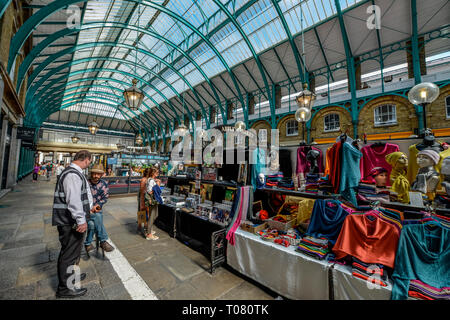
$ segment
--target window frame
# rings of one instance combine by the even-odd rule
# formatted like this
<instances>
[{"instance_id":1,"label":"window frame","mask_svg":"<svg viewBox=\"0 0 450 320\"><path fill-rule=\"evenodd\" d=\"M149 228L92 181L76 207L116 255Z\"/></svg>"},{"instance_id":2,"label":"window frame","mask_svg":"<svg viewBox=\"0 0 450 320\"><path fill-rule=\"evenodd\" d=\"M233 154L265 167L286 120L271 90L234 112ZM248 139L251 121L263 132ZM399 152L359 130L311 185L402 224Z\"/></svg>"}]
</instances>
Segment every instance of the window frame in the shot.
<instances>
[{"instance_id":1,"label":"window frame","mask_svg":"<svg viewBox=\"0 0 450 320\"><path fill-rule=\"evenodd\" d=\"M450 95L447 95L445 98L445 103L446 115L446 119L450 119ZM447 103L447 98L448 100L449 103Z\"/></svg>"},{"instance_id":2,"label":"window frame","mask_svg":"<svg viewBox=\"0 0 450 320\"><path fill-rule=\"evenodd\" d=\"M339 113L333 112L331 113L329 113L324 116L324 132L337 132L341 130L340 121L340 117ZM332 129L327 129L326 125L326 121L327 117L332 116L334 116L332 115L337 116L338 120L339 127Z\"/></svg>"},{"instance_id":3,"label":"window frame","mask_svg":"<svg viewBox=\"0 0 450 320\"><path fill-rule=\"evenodd\" d=\"M386 103L387 104L382 104L375 107L374 110L374 126L377 127L384 127L389 126L398 125L397 115L396 108L397 105L396 104ZM377 123L376 119L377 117L377 110L385 106L393 107L394 109L395 120L391 122L383 123Z\"/></svg>"},{"instance_id":4,"label":"window frame","mask_svg":"<svg viewBox=\"0 0 450 320\"><path fill-rule=\"evenodd\" d=\"M297 120L293 119L288 119L290 120L287 120L285 124L286 132L286 137L291 137L300 135L299 134L299 126ZM297 129L295 133L290 134L288 133L289 129L288 131L288 126L290 123L294 123L294 122L296 123L296 127Z\"/></svg>"}]
</instances>

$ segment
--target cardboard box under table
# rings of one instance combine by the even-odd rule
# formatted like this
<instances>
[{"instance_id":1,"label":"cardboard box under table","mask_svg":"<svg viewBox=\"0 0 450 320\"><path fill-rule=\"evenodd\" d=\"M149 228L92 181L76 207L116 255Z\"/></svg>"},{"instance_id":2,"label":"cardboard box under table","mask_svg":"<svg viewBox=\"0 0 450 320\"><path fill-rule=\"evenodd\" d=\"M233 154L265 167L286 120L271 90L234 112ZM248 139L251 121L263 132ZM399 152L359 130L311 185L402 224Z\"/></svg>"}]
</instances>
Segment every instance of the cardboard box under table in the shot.
<instances>
[{"instance_id":1,"label":"cardboard box under table","mask_svg":"<svg viewBox=\"0 0 450 320\"><path fill-rule=\"evenodd\" d=\"M283 296L290 299L329 300L329 272L331 264L326 261L321 261L295 251L296 246L285 247L274 243L262 240L259 235L255 235L238 228L235 233L235 245L227 244L227 264L234 269Z\"/></svg>"}]
</instances>

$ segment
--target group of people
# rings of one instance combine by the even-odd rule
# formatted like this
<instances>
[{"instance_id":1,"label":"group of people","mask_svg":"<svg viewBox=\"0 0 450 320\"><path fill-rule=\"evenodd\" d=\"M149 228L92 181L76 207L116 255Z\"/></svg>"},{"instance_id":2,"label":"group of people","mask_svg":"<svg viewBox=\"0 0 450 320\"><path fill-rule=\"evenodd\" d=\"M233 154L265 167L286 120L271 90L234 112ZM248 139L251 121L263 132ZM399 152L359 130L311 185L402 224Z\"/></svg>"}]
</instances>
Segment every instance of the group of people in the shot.
<instances>
[{"instance_id":1,"label":"group of people","mask_svg":"<svg viewBox=\"0 0 450 320\"><path fill-rule=\"evenodd\" d=\"M113 247L107 242L108 238L103 222L102 208L107 202L109 195L108 184L102 178L105 174L102 164L95 164L90 170L89 180L83 171L91 165L92 154L86 150L80 150L74 157L72 163L62 170L59 175L55 187L52 222L52 226L57 226L61 248L58 260L58 285L56 296L62 298L71 298L85 295L88 289L79 287L79 282L86 278L86 273L77 272L83 243L87 253L95 248L92 244L94 233L99 241L101 249L107 252L114 251Z\"/></svg>"},{"instance_id":2,"label":"group of people","mask_svg":"<svg viewBox=\"0 0 450 320\"><path fill-rule=\"evenodd\" d=\"M33 182L35 182L38 180L38 176L40 175L45 176L47 180L50 180L51 175L54 173L55 168L55 164L52 162L43 162L40 164L36 162L33 169Z\"/></svg>"}]
</instances>

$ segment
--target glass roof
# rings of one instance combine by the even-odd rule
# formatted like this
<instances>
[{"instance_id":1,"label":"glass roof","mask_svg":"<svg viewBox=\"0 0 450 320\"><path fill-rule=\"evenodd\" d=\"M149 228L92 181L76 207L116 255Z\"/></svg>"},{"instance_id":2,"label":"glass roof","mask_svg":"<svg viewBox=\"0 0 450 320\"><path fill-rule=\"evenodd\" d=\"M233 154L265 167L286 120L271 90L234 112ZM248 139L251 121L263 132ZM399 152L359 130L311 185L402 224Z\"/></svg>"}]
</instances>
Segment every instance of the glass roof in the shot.
<instances>
[{"instance_id":1,"label":"glass roof","mask_svg":"<svg viewBox=\"0 0 450 320\"><path fill-rule=\"evenodd\" d=\"M77 40L77 45L104 42L135 46L137 38L139 50L150 52L153 56L138 52L122 46L95 46L75 51L73 61L89 58L100 58L95 60L71 65L70 72L90 69L94 70L81 76L72 75L67 82L80 78L87 79L85 83L79 83L80 90L66 92L64 99L70 99L76 91L85 99L103 101L97 97L98 87L82 88L82 84L98 84L105 79L111 79L108 85L118 90L109 90L117 94L131 84L132 77L137 74L141 80L139 84L147 95L143 101L151 108L155 106L155 102L159 104L188 89L187 81L191 86L204 82L205 78L192 62L187 59L180 51L184 51L201 69L205 76L210 78L252 57L251 51L236 26L228 18L225 12L210 0L167 0L153 1L180 16L186 23L180 21L163 12L143 4L138 6L135 2L108 0L87 1L82 22L82 26L95 22L118 22L147 29L149 34L133 30L109 26L86 29L80 31ZM226 9L236 17L237 23L242 29L257 54L287 39L287 34L271 0L248 1L244 0L220 0ZM291 33L296 34L301 31L300 16L303 9L305 28L319 22L336 13L334 0L305 1L291 0L280 0L279 5ZM67 110L77 110L81 108L86 112L112 117L123 117L115 108L90 102L82 102L71 107ZM187 25L188 24L207 37L211 44L223 56L224 64L208 44ZM359 1L340 0L342 9L352 5ZM102 56L112 58L110 61L101 60ZM149 109L145 106L141 106L142 112ZM131 118L136 115L125 111ZM136 58L139 65L135 71ZM122 104L121 99L117 100L118 105ZM159 40L157 36L162 37L165 41ZM166 64L174 66L169 69ZM126 59L127 63L119 62ZM91 78L101 78L98 81ZM166 62L162 63L157 58Z\"/></svg>"}]
</instances>

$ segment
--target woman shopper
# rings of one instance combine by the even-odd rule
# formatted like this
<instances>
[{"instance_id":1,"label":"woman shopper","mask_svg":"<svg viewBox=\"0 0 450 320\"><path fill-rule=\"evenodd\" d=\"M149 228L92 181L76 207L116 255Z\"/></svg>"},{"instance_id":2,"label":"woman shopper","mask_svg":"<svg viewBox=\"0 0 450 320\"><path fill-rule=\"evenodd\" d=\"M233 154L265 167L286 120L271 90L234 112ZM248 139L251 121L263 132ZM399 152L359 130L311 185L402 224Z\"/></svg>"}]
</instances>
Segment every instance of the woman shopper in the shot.
<instances>
[{"instance_id":1,"label":"woman shopper","mask_svg":"<svg viewBox=\"0 0 450 320\"><path fill-rule=\"evenodd\" d=\"M155 199L155 193L153 188L157 185L159 188L161 180L157 179L159 172L156 168L151 168L149 173L149 177L147 181L146 188L145 202L146 206L147 215L148 219L147 224L146 240L156 240L160 238L155 235L155 231L153 229L154 222L158 215L158 203Z\"/></svg>"},{"instance_id":2,"label":"woman shopper","mask_svg":"<svg viewBox=\"0 0 450 320\"><path fill-rule=\"evenodd\" d=\"M140 188L138 194L138 211L146 211L145 200L145 196L147 185L148 177L149 179L150 168L146 168L143 173L143 176L140 181ZM138 233L142 232L141 227L141 223L138 217ZM144 236L146 236L146 232L143 232Z\"/></svg>"},{"instance_id":3,"label":"woman shopper","mask_svg":"<svg viewBox=\"0 0 450 320\"><path fill-rule=\"evenodd\" d=\"M40 170L40 167L38 163L35 163L33 170L33 182L36 182L38 178L38 174Z\"/></svg>"}]
</instances>

